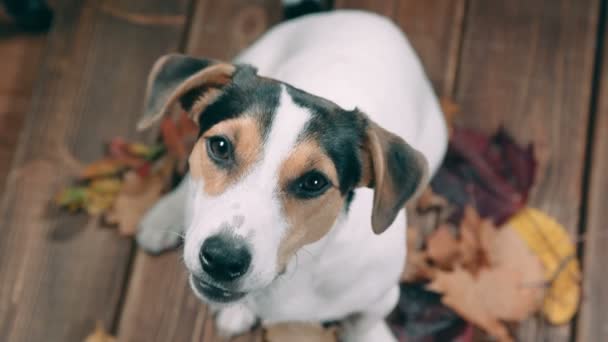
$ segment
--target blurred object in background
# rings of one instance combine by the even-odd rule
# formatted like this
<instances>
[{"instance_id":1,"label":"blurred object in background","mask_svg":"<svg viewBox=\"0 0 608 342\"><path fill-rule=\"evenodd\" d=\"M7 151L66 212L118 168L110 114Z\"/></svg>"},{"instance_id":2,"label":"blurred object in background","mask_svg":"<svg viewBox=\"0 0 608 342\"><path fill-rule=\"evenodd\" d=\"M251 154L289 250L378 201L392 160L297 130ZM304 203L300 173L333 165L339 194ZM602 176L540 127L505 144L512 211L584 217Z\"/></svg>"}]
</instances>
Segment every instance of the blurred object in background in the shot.
<instances>
[{"instance_id":1,"label":"blurred object in background","mask_svg":"<svg viewBox=\"0 0 608 342\"><path fill-rule=\"evenodd\" d=\"M51 26L53 19L53 12L45 0L3 0L3 5L6 11L14 21L16 25L25 30L34 32L47 31Z\"/></svg>"}]
</instances>

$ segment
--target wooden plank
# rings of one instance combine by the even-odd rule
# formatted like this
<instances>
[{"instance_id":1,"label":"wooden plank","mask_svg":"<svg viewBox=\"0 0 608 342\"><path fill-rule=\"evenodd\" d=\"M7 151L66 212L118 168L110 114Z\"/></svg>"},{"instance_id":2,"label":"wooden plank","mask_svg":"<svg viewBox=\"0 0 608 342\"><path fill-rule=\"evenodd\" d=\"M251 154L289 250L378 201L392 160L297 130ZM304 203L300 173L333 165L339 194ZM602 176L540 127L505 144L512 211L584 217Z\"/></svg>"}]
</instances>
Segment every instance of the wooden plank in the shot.
<instances>
[{"instance_id":1,"label":"wooden plank","mask_svg":"<svg viewBox=\"0 0 608 342\"><path fill-rule=\"evenodd\" d=\"M599 61L601 73L597 95L598 102L595 111L595 123L593 127L591 159L589 175L586 220L586 225L583 229L584 262L583 269L583 298L576 328L577 336L577 341L608 341L608 293L606 269L606 260L608 260L608 226L605 222L605 216L608 211L608 195L606 191L608 187L608 65L608 45L603 40L603 59ZM608 36L608 26L604 23L604 31L599 40ZM608 6L604 5L604 20L608 19Z\"/></svg>"},{"instance_id":2,"label":"wooden plank","mask_svg":"<svg viewBox=\"0 0 608 342\"><path fill-rule=\"evenodd\" d=\"M405 32L413 47L420 57L428 76L433 84L435 91L441 96L452 96L458 63L465 4L465 0L454 0L450 1L440 0L406 0L397 2L395 20Z\"/></svg>"},{"instance_id":3,"label":"wooden plank","mask_svg":"<svg viewBox=\"0 0 608 342\"><path fill-rule=\"evenodd\" d=\"M6 180L15 151L19 133L23 126L25 115L28 110L34 84L39 71L39 67L46 38L46 34L33 35L20 32L12 25L7 17L0 15L0 56L2 56L2 63L0 67L0 114L0 194L3 193Z\"/></svg>"},{"instance_id":4,"label":"wooden plank","mask_svg":"<svg viewBox=\"0 0 608 342\"><path fill-rule=\"evenodd\" d=\"M540 163L539 177L531 198L530 205L545 211L567 227L573 237L577 234L581 196L584 157L599 2L595 0L526 0L498 1L470 0L465 22L462 57L458 73L456 100L462 107L461 123L490 132L494 132L502 123L520 143L534 142ZM538 319L524 323L519 330L519 341L568 341L570 333L569 326L553 327Z\"/></svg>"},{"instance_id":5,"label":"wooden plank","mask_svg":"<svg viewBox=\"0 0 608 342\"><path fill-rule=\"evenodd\" d=\"M93 1L59 0L54 3L57 15L40 78L36 86L33 106L28 114L7 188L1 199L0 212L0 341L81 341L93 328L96 320L101 320L109 328L117 310L131 248L130 240L120 238L114 230L98 228L97 220L89 220L83 216L67 216L48 209L54 192L69 179L75 158L89 162L102 154L102 141L117 135L133 137L134 126L140 112L145 79L153 60L160 54L177 48L185 21L186 0L125 0Z\"/></svg>"},{"instance_id":6,"label":"wooden plank","mask_svg":"<svg viewBox=\"0 0 608 342\"><path fill-rule=\"evenodd\" d=\"M187 283L187 275L180 258L181 250L158 257L151 257L142 252L138 252L118 332L119 339L126 341L215 341L219 340L207 310L193 294ZM187 54L228 60L243 48L247 46L273 23L280 19L281 9L277 0L258 0L254 1L238 0L221 1L207 0L200 0L196 5L186 49ZM256 337L258 333L240 337L236 341L248 341Z\"/></svg>"}]
</instances>

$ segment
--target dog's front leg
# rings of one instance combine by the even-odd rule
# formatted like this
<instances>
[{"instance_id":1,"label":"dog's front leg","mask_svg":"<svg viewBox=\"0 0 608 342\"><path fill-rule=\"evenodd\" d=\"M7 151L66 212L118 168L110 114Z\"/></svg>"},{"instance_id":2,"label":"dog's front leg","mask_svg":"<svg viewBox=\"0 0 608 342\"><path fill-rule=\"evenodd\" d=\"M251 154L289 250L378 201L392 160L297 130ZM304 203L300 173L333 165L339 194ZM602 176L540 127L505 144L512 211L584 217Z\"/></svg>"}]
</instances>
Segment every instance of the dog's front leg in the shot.
<instances>
[{"instance_id":1,"label":"dog's front leg","mask_svg":"<svg viewBox=\"0 0 608 342\"><path fill-rule=\"evenodd\" d=\"M379 301L368 307L366 311L358 313L348 318L343 322L340 337L340 342L367 342L371 341L378 342L395 342L397 341L384 320L387 315L391 312L397 303L399 296L399 287L395 286L389 291L381 297Z\"/></svg>"},{"instance_id":2,"label":"dog's front leg","mask_svg":"<svg viewBox=\"0 0 608 342\"><path fill-rule=\"evenodd\" d=\"M242 304L234 304L229 306L219 309L215 318L216 322L216 326L220 335L227 338L242 334L250 330L256 324L256 316L249 308Z\"/></svg>"},{"instance_id":3,"label":"dog's front leg","mask_svg":"<svg viewBox=\"0 0 608 342\"><path fill-rule=\"evenodd\" d=\"M185 230L185 210L188 193L189 176L186 176L174 190L161 198L144 216L139 225L139 229L136 238L138 245L147 252L151 254L158 254L166 250L176 247L180 242Z\"/></svg>"}]
</instances>

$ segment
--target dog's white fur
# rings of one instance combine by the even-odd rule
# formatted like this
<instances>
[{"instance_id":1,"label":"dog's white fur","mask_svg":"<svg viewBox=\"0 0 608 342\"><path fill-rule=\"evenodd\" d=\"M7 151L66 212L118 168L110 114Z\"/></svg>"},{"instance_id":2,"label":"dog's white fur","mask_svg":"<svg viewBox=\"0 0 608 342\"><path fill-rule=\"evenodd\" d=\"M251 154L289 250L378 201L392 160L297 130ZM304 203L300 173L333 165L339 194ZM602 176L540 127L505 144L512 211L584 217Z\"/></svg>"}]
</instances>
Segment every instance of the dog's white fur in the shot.
<instances>
[{"instance_id":1,"label":"dog's white fur","mask_svg":"<svg viewBox=\"0 0 608 342\"><path fill-rule=\"evenodd\" d=\"M318 241L299 250L289 263L285 274L277 276L276 262L278 246L288 227L275 192L278 167L291 150L310 115L304 108L295 105L283 88L280 103L261 161L239 182L222 194L211 199L203 192L201 182L187 178L180 187L162 200L146 215L137 241L148 250L159 251L176 243L178 235L166 231L185 231L184 259L189 271L200 271L198 254L203 241L228 221L234 226L233 233L246 237L252 246L252 269L241 282L242 290L250 293L242 301L220 309L216 324L226 335L234 335L249 329L258 316L265 324L287 321L327 321L344 319L343 339L347 341L394 341L383 319L394 307L399 296L398 281L405 259L405 212L401 212L388 230L379 236L372 232L370 216L372 211L373 189L359 188L348 212L340 216L328 234ZM437 170L447 145L447 131L437 99L418 58L399 28L384 17L360 11L336 11L302 17L276 26L236 58L236 62L257 66L259 75L271 77L332 101L346 109L359 108L381 126L400 136L426 157L431 174ZM167 217L167 206L180 207L187 207L185 218L179 215Z\"/></svg>"}]
</instances>

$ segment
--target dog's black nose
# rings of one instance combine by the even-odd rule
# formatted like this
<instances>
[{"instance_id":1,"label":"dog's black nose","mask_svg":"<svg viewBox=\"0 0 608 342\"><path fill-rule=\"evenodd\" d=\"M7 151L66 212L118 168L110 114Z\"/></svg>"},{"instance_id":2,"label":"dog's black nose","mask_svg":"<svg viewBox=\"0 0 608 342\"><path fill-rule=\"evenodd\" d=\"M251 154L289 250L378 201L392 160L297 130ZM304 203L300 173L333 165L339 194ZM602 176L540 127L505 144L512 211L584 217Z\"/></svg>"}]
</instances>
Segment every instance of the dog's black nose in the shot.
<instances>
[{"instance_id":1,"label":"dog's black nose","mask_svg":"<svg viewBox=\"0 0 608 342\"><path fill-rule=\"evenodd\" d=\"M200 251L199 257L203 270L211 277L219 281L231 281L240 277L246 273L249 268L251 261L251 255L247 245L243 239L225 234L220 234L209 237L205 240Z\"/></svg>"}]
</instances>

